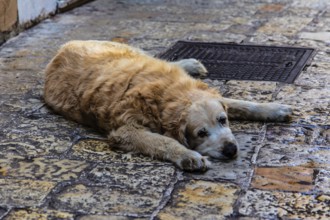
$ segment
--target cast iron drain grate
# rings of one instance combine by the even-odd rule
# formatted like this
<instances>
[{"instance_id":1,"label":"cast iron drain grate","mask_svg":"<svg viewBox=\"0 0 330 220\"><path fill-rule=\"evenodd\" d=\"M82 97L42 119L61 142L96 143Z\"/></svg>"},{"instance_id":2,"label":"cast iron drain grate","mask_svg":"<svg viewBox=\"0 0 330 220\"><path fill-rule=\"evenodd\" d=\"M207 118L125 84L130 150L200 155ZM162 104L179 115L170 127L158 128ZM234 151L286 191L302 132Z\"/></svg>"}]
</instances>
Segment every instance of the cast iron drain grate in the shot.
<instances>
[{"instance_id":1,"label":"cast iron drain grate","mask_svg":"<svg viewBox=\"0 0 330 220\"><path fill-rule=\"evenodd\" d=\"M234 44L214 43L194 42L178 41L169 49L163 53L159 54L157 57L170 61L174 61L189 58L194 58L200 60L205 66L209 73L206 78L226 80L244 80L267 81L275 81L280 82L293 83L305 66L315 49L309 48L286 47L268 46L242 45Z\"/></svg>"}]
</instances>

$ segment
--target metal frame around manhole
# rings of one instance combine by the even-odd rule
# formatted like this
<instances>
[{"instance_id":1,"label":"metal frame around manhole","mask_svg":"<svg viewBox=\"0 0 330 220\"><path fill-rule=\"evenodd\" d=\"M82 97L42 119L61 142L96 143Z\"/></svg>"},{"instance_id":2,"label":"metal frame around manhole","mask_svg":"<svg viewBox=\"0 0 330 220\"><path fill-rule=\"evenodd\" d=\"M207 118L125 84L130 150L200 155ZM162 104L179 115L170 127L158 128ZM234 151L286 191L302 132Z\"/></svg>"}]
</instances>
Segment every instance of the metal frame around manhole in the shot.
<instances>
[{"instance_id":1,"label":"metal frame around manhole","mask_svg":"<svg viewBox=\"0 0 330 220\"><path fill-rule=\"evenodd\" d=\"M194 42L183 41L178 41L166 51L156 56L169 61L173 61L190 58L194 58L200 60L208 70L209 73L207 78L223 80L241 80L264 81L272 81L289 83L293 83L308 63L312 56L314 48L288 47L234 44L218 43Z\"/></svg>"}]
</instances>

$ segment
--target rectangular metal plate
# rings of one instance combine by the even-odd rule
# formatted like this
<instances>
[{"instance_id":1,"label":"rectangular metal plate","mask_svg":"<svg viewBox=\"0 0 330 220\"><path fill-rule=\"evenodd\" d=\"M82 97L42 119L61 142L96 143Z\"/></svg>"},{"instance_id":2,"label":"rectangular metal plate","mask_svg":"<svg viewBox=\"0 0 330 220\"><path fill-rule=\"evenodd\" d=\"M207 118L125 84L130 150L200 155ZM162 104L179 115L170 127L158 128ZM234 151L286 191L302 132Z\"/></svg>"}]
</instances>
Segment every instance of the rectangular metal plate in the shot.
<instances>
[{"instance_id":1,"label":"rectangular metal plate","mask_svg":"<svg viewBox=\"0 0 330 220\"><path fill-rule=\"evenodd\" d=\"M304 68L312 54L314 50L313 48L285 47L271 46L246 45L217 43L191 42L183 41L179 41L163 53L159 54L157 57L170 61L174 61L189 58L194 58L202 62L209 72L207 78L225 80L242 80L265 81L273 81L289 83L293 83Z\"/></svg>"}]
</instances>

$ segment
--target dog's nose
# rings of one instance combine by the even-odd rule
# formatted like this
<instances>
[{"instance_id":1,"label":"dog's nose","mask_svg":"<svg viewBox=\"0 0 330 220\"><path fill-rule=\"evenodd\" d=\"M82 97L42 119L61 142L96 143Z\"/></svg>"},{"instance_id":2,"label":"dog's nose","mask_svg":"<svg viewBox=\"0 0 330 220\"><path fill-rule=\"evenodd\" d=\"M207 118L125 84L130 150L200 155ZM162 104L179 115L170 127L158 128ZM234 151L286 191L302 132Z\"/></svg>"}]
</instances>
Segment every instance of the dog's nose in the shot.
<instances>
[{"instance_id":1,"label":"dog's nose","mask_svg":"<svg viewBox=\"0 0 330 220\"><path fill-rule=\"evenodd\" d=\"M229 158L234 158L236 156L237 152L237 145L235 143L229 142L225 142L222 153L223 153L223 155Z\"/></svg>"}]
</instances>

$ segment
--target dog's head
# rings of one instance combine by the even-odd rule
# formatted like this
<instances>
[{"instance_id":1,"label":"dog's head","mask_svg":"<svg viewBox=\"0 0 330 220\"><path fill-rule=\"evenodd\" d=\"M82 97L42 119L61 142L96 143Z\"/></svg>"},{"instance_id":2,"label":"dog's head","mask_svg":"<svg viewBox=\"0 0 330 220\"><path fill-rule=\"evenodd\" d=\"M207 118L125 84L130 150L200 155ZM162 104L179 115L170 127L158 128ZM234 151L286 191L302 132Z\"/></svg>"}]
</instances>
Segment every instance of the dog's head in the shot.
<instances>
[{"instance_id":1,"label":"dog's head","mask_svg":"<svg viewBox=\"0 0 330 220\"><path fill-rule=\"evenodd\" d=\"M190 107L186 118L185 137L187 143L190 148L195 150L199 152L204 155L219 159L232 159L236 157L238 149L238 145L236 140L229 127L227 112L227 108L220 100L216 99L210 99L206 100L201 100L193 103Z\"/></svg>"}]
</instances>

